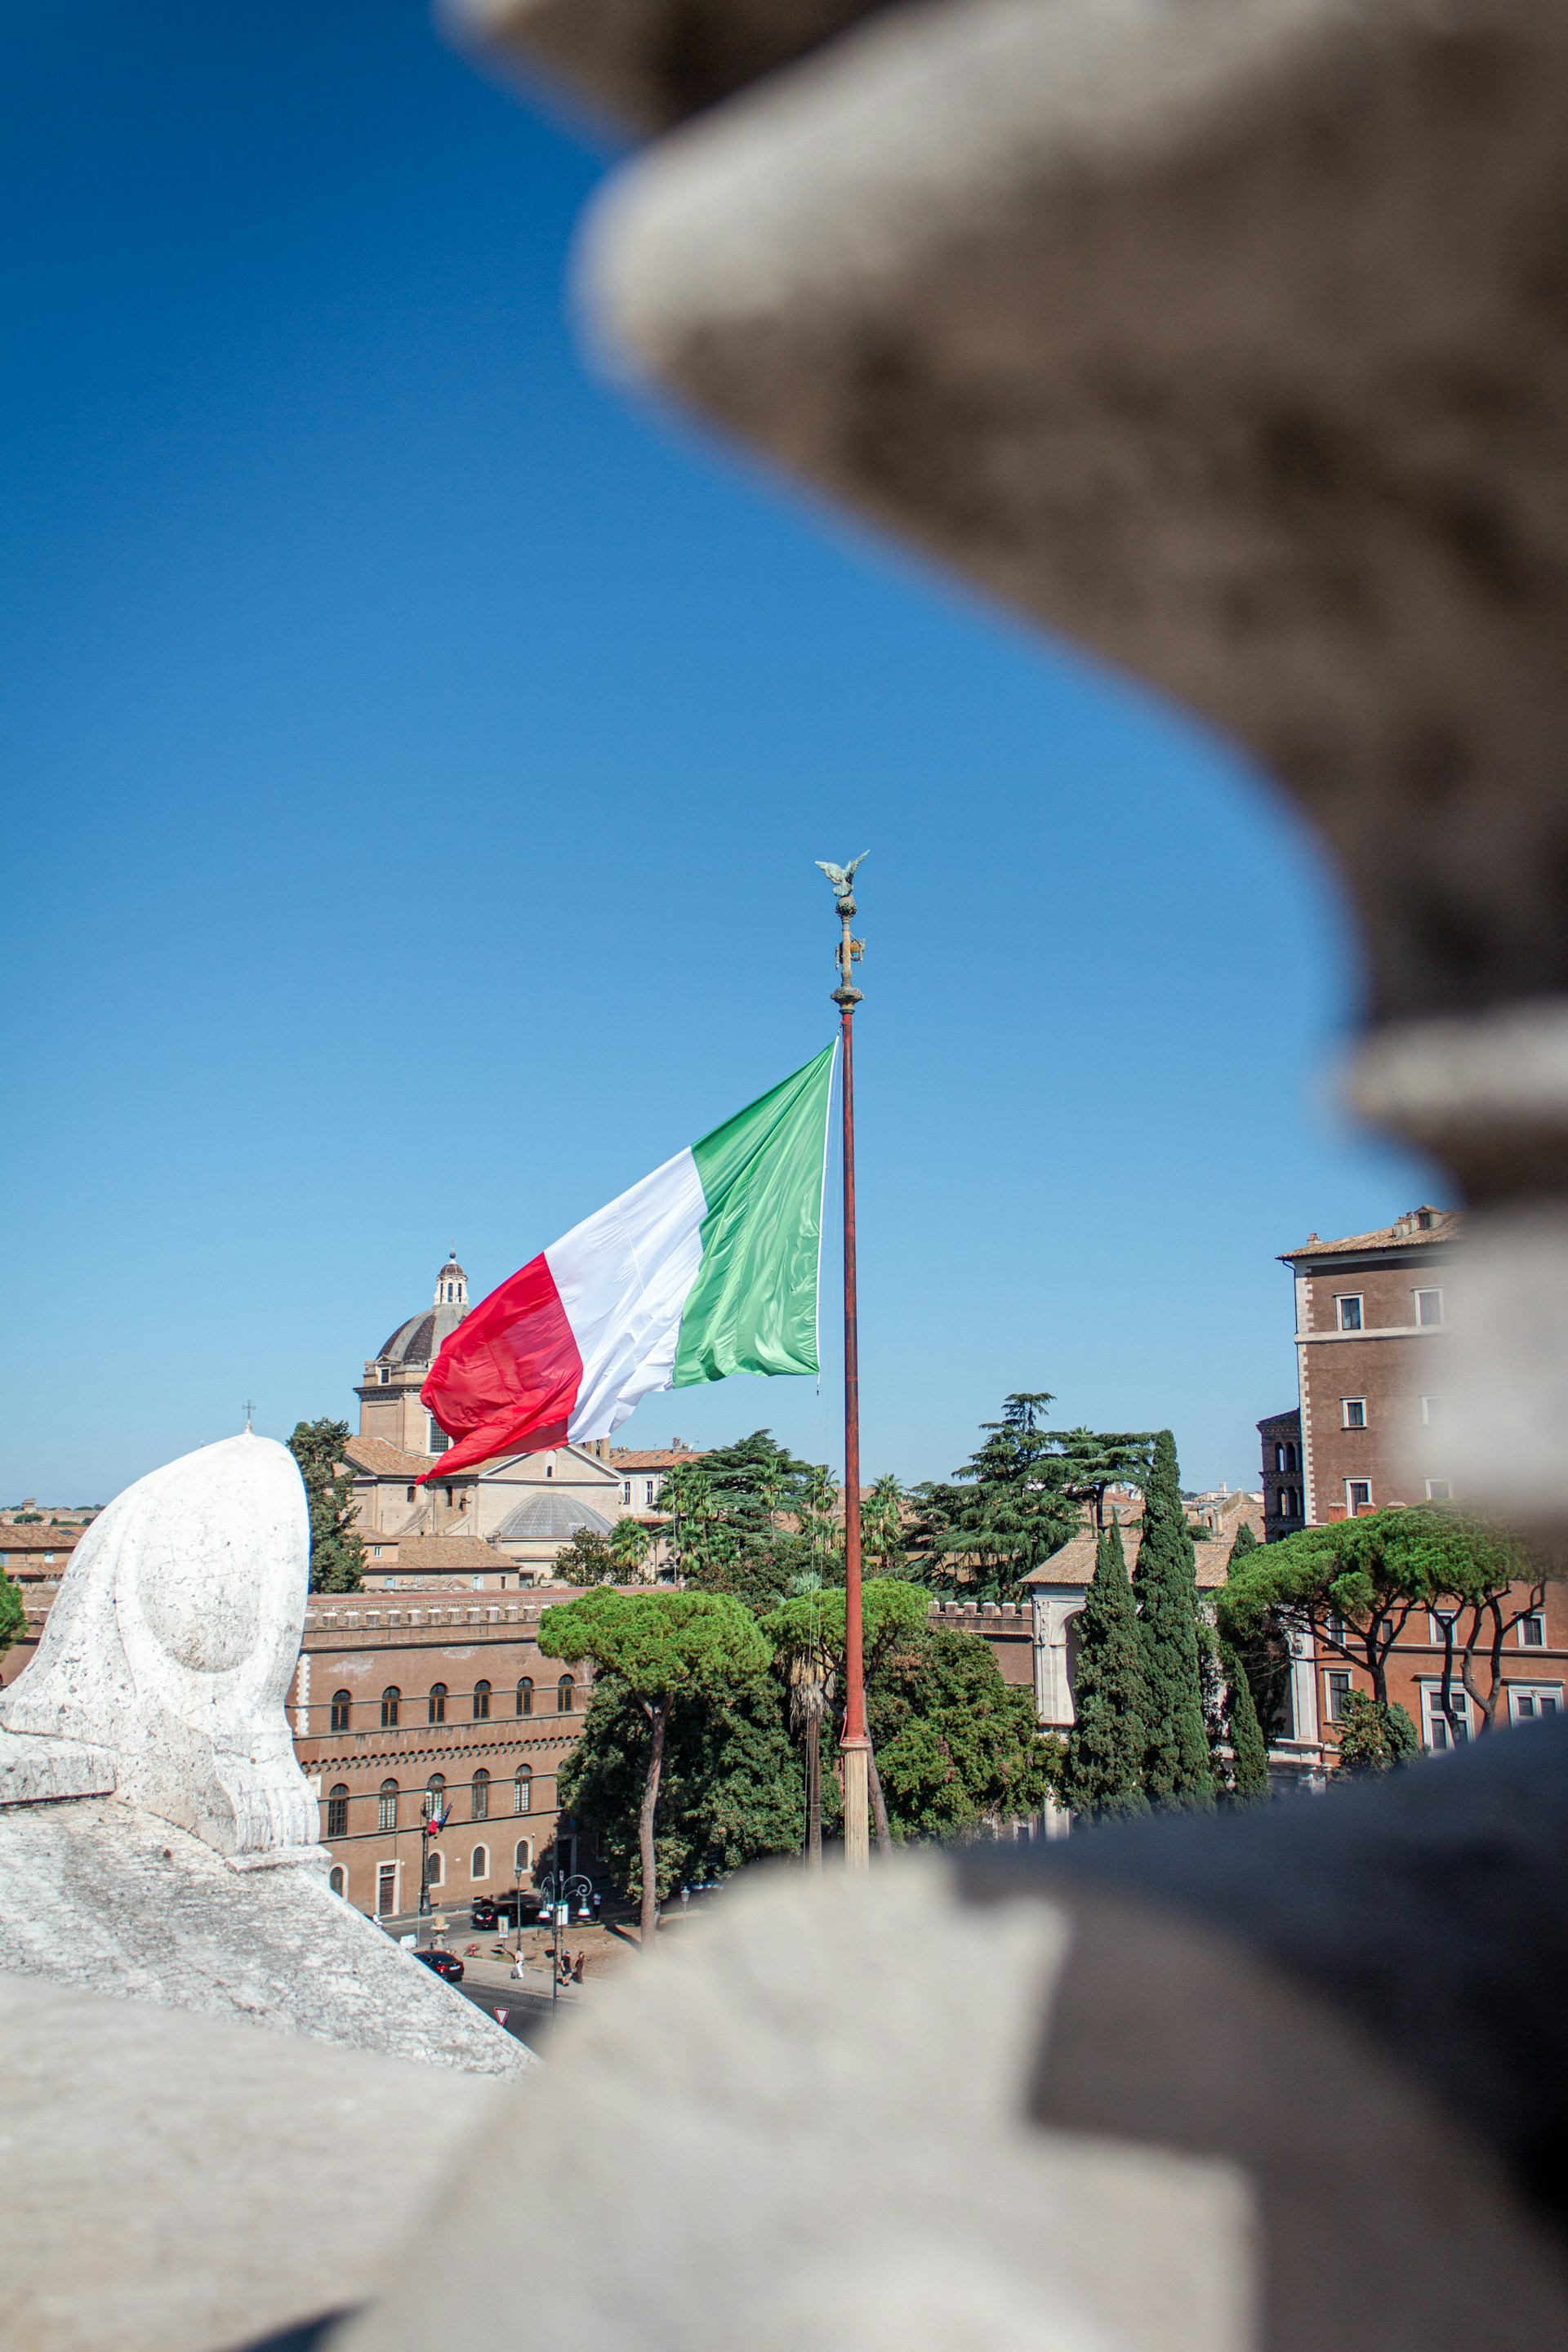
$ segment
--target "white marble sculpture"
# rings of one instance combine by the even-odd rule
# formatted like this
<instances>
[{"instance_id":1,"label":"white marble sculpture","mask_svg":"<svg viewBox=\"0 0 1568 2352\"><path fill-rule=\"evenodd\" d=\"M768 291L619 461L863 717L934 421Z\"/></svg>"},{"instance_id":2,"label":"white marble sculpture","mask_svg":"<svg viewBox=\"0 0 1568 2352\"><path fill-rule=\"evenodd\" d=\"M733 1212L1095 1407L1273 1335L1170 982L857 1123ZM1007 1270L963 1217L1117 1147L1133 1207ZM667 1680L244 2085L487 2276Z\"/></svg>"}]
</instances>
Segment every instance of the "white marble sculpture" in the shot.
<instances>
[{"instance_id":1,"label":"white marble sculpture","mask_svg":"<svg viewBox=\"0 0 1568 2352\"><path fill-rule=\"evenodd\" d=\"M0 1698L0 1979L31 1977L468 2073L503 2075L527 2066L531 2055L478 2008L429 1975L370 1920L330 1891L316 1802L295 1759L283 1705L299 1654L308 1589L309 1520L299 1469L286 1447L247 1433L184 1456L141 1479L109 1506L76 1550L31 1663Z\"/></svg>"},{"instance_id":2,"label":"white marble sculpture","mask_svg":"<svg viewBox=\"0 0 1568 2352\"><path fill-rule=\"evenodd\" d=\"M141 1479L113 1501L79 1545L46 1625L36 1659L0 1700L0 1802L107 1792L195 1833L230 1859L318 1847L318 1810L290 1744L283 1705L295 1664L308 1584L309 1519L298 1466L284 1445L248 1433L186 1455Z\"/></svg>"}]
</instances>

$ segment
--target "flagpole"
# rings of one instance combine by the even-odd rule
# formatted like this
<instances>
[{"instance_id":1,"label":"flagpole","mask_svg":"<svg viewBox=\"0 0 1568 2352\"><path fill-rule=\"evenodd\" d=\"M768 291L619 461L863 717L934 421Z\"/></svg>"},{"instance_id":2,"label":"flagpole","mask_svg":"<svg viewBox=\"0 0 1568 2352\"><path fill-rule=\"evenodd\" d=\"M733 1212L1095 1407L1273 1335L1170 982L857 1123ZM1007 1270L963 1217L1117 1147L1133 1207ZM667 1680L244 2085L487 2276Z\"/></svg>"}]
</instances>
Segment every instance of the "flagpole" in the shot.
<instances>
[{"instance_id":1,"label":"flagpole","mask_svg":"<svg viewBox=\"0 0 1568 2352\"><path fill-rule=\"evenodd\" d=\"M832 993L841 1016L841 1084L843 1175L846 1631L846 1707L841 1746L847 1867L863 1872L869 1867L869 1741L865 1717L860 1499L856 1190L853 1073L853 1013L862 995L853 983L853 964L860 959L863 943L851 936L851 923L857 910L852 882L858 857L846 869L825 866L834 888L842 929L838 951L839 987Z\"/></svg>"}]
</instances>

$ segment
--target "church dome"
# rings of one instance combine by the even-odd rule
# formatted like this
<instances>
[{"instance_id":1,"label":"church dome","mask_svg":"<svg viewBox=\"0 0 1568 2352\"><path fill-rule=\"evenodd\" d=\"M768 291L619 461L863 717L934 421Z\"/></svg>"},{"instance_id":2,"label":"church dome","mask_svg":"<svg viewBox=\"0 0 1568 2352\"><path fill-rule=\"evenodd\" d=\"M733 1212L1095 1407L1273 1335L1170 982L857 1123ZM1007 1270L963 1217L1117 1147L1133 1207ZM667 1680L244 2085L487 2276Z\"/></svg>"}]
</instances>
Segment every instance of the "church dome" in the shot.
<instances>
[{"instance_id":1,"label":"church dome","mask_svg":"<svg viewBox=\"0 0 1568 2352\"><path fill-rule=\"evenodd\" d=\"M467 1276L458 1263L454 1250L437 1278L433 1306L408 1318L397 1327L374 1360L377 1362L422 1367L432 1363L443 1341L454 1331L468 1311Z\"/></svg>"},{"instance_id":2,"label":"church dome","mask_svg":"<svg viewBox=\"0 0 1568 2352\"><path fill-rule=\"evenodd\" d=\"M608 1536L611 1523L593 1507L559 1490L543 1492L516 1507L493 1533L491 1542L566 1538L587 1529Z\"/></svg>"}]
</instances>

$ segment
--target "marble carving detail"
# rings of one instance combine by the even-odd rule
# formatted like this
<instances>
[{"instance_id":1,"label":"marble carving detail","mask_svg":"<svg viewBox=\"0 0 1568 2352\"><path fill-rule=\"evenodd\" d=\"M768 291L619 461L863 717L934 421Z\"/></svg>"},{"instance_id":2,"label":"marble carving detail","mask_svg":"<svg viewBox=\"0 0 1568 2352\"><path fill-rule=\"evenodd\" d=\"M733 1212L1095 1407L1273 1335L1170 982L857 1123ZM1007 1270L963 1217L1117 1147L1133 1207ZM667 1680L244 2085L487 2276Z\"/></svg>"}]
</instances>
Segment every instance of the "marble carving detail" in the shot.
<instances>
[{"instance_id":1,"label":"marble carving detail","mask_svg":"<svg viewBox=\"0 0 1568 2352\"><path fill-rule=\"evenodd\" d=\"M185 1455L138 1480L112 1502L77 1549L31 1664L0 1699L0 1804L107 1793L186 1829L230 1860L300 1858L319 1846L318 1807L294 1756L283 1705L297 1659L308 1586L309 1520L299 1470L286 1446L247 1433Z\"/></svg>"}]
</instances>

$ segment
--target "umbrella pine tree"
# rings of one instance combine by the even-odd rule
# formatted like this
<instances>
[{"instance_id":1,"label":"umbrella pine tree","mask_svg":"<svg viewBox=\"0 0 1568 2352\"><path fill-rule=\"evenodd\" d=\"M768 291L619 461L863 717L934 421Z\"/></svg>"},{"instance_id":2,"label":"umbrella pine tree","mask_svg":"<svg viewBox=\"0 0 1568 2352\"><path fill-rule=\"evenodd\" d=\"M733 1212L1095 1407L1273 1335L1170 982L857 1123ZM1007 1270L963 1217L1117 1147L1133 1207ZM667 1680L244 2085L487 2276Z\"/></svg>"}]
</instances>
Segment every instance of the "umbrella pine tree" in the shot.
<instances>
[{"instance_id":1,"label":"umbrella pine tree","mask_svg":"<svg viewBox=\"0 0 1568 2352\"><path fill-rule=\"evenodd\" d=\"M1074 1685L1075 1721L1068 1744L1063 1793L1073 1812L1087 1817L1116 1818L1148 1812L1148 1801L1143 1790L1143 1764L1147 1740L1144 1651L1118 1523L1099 1536L1094 1575L1078 1622L1078 1650Z\"/></svg>"}]
</instances>

